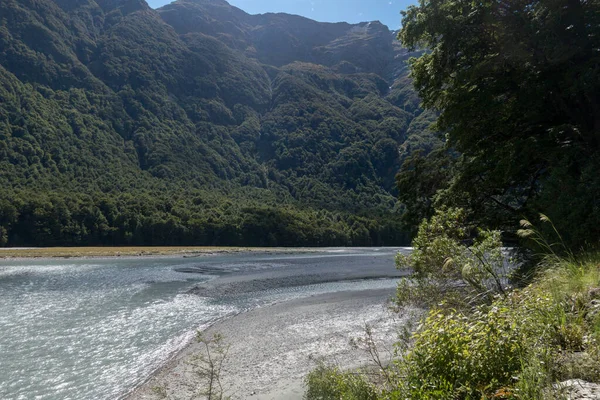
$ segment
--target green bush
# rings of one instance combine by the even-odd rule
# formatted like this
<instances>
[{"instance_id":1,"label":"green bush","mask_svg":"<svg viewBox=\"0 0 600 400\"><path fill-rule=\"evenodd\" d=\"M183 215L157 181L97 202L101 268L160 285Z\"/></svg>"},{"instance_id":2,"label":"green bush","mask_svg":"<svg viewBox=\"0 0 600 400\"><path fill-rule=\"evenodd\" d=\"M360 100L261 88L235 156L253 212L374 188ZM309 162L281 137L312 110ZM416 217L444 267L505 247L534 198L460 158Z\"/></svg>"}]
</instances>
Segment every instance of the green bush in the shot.
<instances>
[{"instance_id":1,"label":"green bush","mask_svg":"<svg viewBox=\"0 0 600 400\"><path fill-rule=\"evenodd\" d=\"M307 400L326 400L330 399L351 400L375 400L378 398L376 388L367 381L363 375L359 373L341 371L338 367L333 366L320 362L317 367L307 375L305 382L307 386L307 390L304 397Z\"/></svg>"},{"instance_id":2,"label":"green bush","mask_svg":"<svg viewBox=\"0 0 600 400\"><path fill-rule=\"evenodd\" d=\"M411 268L414 272L411 277L401 280L397 292L397 301L399 305L414 303L436 306L443 301L450 307L463 308L484 302L491 303L497 294L506 295L506 288L508 271L505 265L505 256L502 251L501 235L499 231L479 230L472 244L469 245L469 239L472 228L468 225L465 211L457 208L449 208L436 211L435 215L428 220L424 220L419 227L418 234L413 241L414 251L409 255L397 254L396 263L398 268Z\"/></svg>"},{"instance_id":3,"label":"green bush","mask_svg":"<svg viewBox=\"0 0 600 400\"><path fill-rule=\"evenodd\" d=\"M600 381L600 353L596 337L597 321L595 290L600 284L600 269L595 257L584 261L569 260L546 264L547 270L540 273L533 284L521 290L514 290L505 297L498 297L491 305L483 304L472 310L457 311L446 308L433 308L413 336L413 345L401 360L396 361L400 377L396 387L387 397L402 399L479 399L483 398L532 399L546 398L551 395L553 383L570 379L583 379L594 382Z\"/></svg>"},{"instance_id":4,"label":"green bush","mask_svg":"<svg viewBox=\"0 0 600 400\"><path fill-rule=\"evenodd\" d=\"M510 289L502 285L506 282L505 260L498 231L480 231L471 244L466 240L471 230L466 223L464 211L458 209L437 210L431 219L421 224L412 255L397 257L398 266L414 268L414 276L400 283L397 296L399 305L417 301L430 306L430 311L406 343L399 342L397 348L403 350L402 357L396 359L379 380L386 383L369 389L369 398L401 400L441 399L508 399L531 400L564 398L565 393L559 393L556 384L573 378L600 383L600 254L575 256L566 249L558 232L547 217L541 216L541 222L549 225L559 244L553 244L529 222L522 220L520 235L534 242L545 251L531 284L521 289ZM349 389L364 381L364 377L321 366L307 380L312 398L327 399L352 398L347 393L365 395Z\"/></svg>"},{"instance_id":5,"label":"green bush","mask_svg":"<svg viewBox=\"0 0 600 400\"><path fill-rule=\"evenodd\" d=\"M480 398L492 395L504 388L511 386L515 373L519 371L524 350L523 332L511 317L509 308L481 307L469 316L456 311L432 310L419 329L414 335L414 346L400 362L400 367L405 377L400 388L403 397L414 398L437 398L442 393L450 394L452 398Z\"/></svg>"}]
</instances>

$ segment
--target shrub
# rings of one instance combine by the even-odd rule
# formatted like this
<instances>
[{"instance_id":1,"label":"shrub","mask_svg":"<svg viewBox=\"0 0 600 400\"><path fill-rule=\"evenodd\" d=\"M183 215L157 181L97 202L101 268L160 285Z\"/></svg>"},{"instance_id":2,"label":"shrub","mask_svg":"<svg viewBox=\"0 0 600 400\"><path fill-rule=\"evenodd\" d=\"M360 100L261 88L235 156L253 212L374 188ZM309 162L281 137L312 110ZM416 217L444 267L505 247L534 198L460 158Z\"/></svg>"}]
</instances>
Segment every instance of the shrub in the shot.
<instances>
[{"instance_id":1,"label":"shrub","mask_svg":"<svg viewBox=\"0 0 600 400\"><path fill-rule=\"evenodd\" d=\"M195 355L190 362L191 367L196 380L193 384L193 388L194 394L191 398L204 398L208 400L224 400L229 398L225 394L225 390L222 382L223 376L223 365L227 357L229 351L230 345L224 341L223 335L217 333L209 338L204 336L202 332L198 332L196 339L202 346L202 351Z\"/></svg>"},{"instance_id":2,"label":"shrub","mask_svg":"<svg viewBox=\"0 0 600 400\"><path fill-rule=\"evenodd\" d=\"M204 336L202 332L198 331L196 336L196 340L200 345L200 350L187 362L191 379L183 383L185 390L178 391L171 388L166 385L159 385L152 388L152 391L157 399L172 400L194 400L198 399L211 400L226 400L231 398L226 393L223 383L223 365L227 358L230 346L219 332L210 337Z\"/></svg>"},{"instance_id":3,"label":"shrub","mask_svg":"<svg viewBox=\"0 0 600 400\"><path fill-rule=\"evenodd\" d=\"M452 310L432 310L419 329L414 335L415 342L413 347L400 362L401 374L405 376L400 388L403 398L438 398L442 393L452 398L480 398L492 395L498 391L511 385L515 374L521 368L521 357L524 352L523 345L523 333L511 318L508 308L491 307L479 307L476 311L468 315Z\"/></svg>"},{"instance_id":4,"label":"shrub","mask_svg":"<svg viewBox=\"0 0 600 400\"><path fill-rule=\"evenodd\" d=\"M554 396L553 383L570 379L583 379L594 382L600 381L600 350L596 340L597 308L598 301L592 298L600 282L600 269L597 262L568 260L546 265L547 270L539 273L536 281L528 287L508 293L506 297L498 297L491 305L483 304L473 309L459 311L443 307L432 309L413 336L414 343L403 359L395 361L401 377L395 390L386 397L402 399L480 399L484 398L517 399L539 399Z\"/></svg>"},{"instance_id":5,"label":"shrub","mask_svg":"<svg viewBox=\"0 0 600 400\"><path fill-rule=\"evenodd\" d=\"M520 289L509 289L505 286L507 273L499 233L494 231L480 231L472 243L467 243L469 229L460 209L447 209L436 212L435 216L421 224L412 255L407 257L400 255L397 259L398 266L414 268L414 277L401 283L398 289L398 305L419 301L432 307L409 341L398 343L397 348L405 350L402 357L395 359L392 366L383 371L380 381L385 384L369 390L381 399L402 400L415 399L448 400L512 399L529 400L566 398L556 383L574 379L600 383L600 254L575 256L563 245L559 234L547 217L542 216L540 221L551 225L553 234L560 242L555 246L527 221L522 221L519 235L535 243L545 254L530 285ZM331 369L313 371L312 384L323 389L320 393L322 399L354 398L344 396L341 388L348 388L356 377Z\"/></svg>"},{"instance_id":6,"label":"shrub","mask_svg":"<svg viewBox=\"0 0 600 400\"><path fill-rule=\"evenodd\" d=\"M411 268L414 272L411 277L400 281L397 292L397 301L399 305L414 303L436 306L443 301L449 307L462 308L483 303L491 303L497 294L506 295L506 290L508 270L502 248L501 235L499 231L479 230L473 242L469 246L469 234L471 230L466 221L466 214L462 209L450 208L437 211L431 219L423 221L413 242L414 251L409 255L397 254L396 263L398 268Z\"/></svg>"},{"instance_id":7,"label":"shrub","mask_svg":"<svg viewBox=\"0 0 600 400\"><path fill-rule=\"evenodd\" d=\"M376 390L373 385L368 382L362 374L351 372L343 372L337 366L328 365L324 362L320 361L315 369L309 373L305 379L307 390L304 396L305 400L327 400L331 399L350 400L375 400L378 398Z\"/></svg>"}]
</instances>

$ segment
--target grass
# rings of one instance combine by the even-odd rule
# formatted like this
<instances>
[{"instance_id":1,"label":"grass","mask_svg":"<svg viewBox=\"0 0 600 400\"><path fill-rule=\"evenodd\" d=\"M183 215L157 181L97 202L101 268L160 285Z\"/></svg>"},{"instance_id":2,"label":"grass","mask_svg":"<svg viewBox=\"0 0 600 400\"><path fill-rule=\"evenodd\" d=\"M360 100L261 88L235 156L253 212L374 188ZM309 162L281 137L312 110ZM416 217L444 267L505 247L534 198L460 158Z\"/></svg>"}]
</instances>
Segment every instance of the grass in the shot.
<instances>
[{"instance_id":1,"label":"grass","mask_svg":"<svg viewBox=\"0 0 600 400\"><path fill-rule=\"evenodd\" d=\"M130 247L62 247L40 248L16 248L0 249L0 258L87 258L148 256L197 256L205 254L222 253L263 252L303 252L316 251L313 249L303 248L299 249L279 248L257 248L235 247L170 247L150 246L148 247L136 246Z\"/></svg>"}]
</instances>

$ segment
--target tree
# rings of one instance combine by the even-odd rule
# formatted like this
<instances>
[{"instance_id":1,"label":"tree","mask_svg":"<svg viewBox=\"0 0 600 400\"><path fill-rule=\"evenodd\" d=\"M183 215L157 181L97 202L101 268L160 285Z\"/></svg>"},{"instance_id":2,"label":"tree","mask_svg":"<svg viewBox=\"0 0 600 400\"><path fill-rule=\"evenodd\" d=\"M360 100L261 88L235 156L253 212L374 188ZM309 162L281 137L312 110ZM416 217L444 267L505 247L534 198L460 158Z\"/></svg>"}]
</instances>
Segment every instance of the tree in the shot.
<instances>
[{"instance_id":1,"label":"tree","mask_svg":"<svg viewBox=\"0 0 600 400\"><path fill-rule=\"evenodd\" d=\"M433 215L435 205L434 200L437 192L448 187L452 172L453 159L444 148L440 147L425 155L423 151L417 150L406 159L396 177L396 181L399 191L399 199L408 209L403 215L403 221L415 231L423 220Z\"/></svg>"},{"instance_id":2,"label":"tree","mask_svg":"<svg viewBox=\"0 0 600 400\"><path fill-rule=\"evenodd\" d=\"M449 190L439 194L443 201L469 209L474 215L491 224L512 224L522 215L532 215L541 208L551 208L553 218L569 236L571 243L580 244L591 237L596 241L600 236L600 209L598 205L600 130L600 2L588 0L486 0L479 2L468 1L420 0L419 6L410 6L403 14L403 27L398 38L410 49L427 47L430 51L411 61L412 78L425 107L441 111L436 128L447 133L447 145L461 153ZM574 206L587 212L572 212Z\"/></svg>"}]
</instances>

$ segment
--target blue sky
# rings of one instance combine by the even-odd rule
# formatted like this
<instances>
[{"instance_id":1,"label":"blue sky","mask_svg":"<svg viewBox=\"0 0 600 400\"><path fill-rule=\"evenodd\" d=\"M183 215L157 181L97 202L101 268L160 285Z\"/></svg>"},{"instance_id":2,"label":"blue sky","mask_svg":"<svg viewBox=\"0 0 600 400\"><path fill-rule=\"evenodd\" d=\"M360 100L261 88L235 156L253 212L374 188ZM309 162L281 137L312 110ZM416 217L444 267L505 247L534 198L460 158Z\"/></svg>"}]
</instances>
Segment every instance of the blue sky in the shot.
<instances>
[{"instance_id":1,"label":"blue sky","mask_svg":"<svg viewBox=\"0 0 600 400\"><path fill-rule=\"evenodd\" d=\"M416 0L227 0L233 5L251 14L270 12L283 12L300 15L323 22L338 22L343 21L354 23L365 21L379 20L393 30L399 29L401 17L399 13L409 5L416 3ZM155 8L171 2L171 0L147 0L150 6Z\"/></svg>"}]
</instances>

